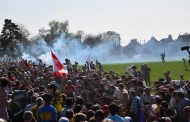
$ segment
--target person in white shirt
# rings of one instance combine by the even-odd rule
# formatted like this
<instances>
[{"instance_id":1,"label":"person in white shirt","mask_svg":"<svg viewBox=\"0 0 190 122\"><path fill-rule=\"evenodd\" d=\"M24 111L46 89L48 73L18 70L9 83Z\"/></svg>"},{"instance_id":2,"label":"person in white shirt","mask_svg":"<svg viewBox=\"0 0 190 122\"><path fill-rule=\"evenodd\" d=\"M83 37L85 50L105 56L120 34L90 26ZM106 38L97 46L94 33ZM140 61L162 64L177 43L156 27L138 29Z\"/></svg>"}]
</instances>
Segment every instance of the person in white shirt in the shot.
<instances>
[{"instance_id":1,"label":"person in white shirt","mask_svg":"<svg viewBox=\"0 0 190 122\"><path fill-rule=\"evenodd\" d=\"M115 99L119 100L121 99L120 90L117 88L119 87L111 86L111 88L114 92L112 96L114 97L112 98L117 98Z\"/></svg>"}]
</instances>

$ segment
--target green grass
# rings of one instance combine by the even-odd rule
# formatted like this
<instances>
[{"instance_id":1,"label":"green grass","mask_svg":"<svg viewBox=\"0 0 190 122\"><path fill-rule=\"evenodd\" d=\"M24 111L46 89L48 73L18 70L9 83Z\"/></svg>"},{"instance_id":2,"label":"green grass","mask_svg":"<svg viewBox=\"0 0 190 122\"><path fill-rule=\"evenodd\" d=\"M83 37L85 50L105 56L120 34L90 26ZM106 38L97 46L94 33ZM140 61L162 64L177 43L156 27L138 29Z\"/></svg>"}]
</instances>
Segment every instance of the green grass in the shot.
<instances>
[{"instance_id":1,"label":"green grass","mask_svg":"<svg viewBox=\"0 0 190 122\"><path fill-rule=\"evenodd\" d=\"M186 71L184 67L184 62L182 61L173 61L171 62L162 63L160 62L146 62L146 63L151 69L151 80L152 82L156 80L161 77L164 78L164 72L168 70L169 70L171 75L172 79L180 79L180 75L184 75L184 79L186 80L190 79L190 68L187 63L188 70ZM128 63L124 64L105 64L103 65L105 73L106 72L112 71L111 70L116 72L119 73L120 76L124 74L125 74L127 67L131 65L132 63L129 64ZM136 65L138 70L140 70L142 64L145 64L143 63L133 63L134 64L132 65Z\"/></svg>"}]
</instances>

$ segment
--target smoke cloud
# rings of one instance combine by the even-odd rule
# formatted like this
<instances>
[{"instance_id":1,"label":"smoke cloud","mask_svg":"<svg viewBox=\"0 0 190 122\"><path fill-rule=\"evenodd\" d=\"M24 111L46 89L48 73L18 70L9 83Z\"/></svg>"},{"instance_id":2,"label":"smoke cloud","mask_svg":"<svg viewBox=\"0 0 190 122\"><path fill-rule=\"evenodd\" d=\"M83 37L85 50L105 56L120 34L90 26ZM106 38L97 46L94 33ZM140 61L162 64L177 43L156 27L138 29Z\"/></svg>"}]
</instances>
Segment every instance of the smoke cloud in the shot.
<instances>
[{"instance_id":1,"label":"smoke cloud","mask_svg":"<svg viewBox=\"0 0 190 122\"><path fill-rule=\"evenodd\" d=\"M50 65L52 64L51 49L61 62L65 62L65 58L70 59L71 63L74 63L75 61L79 62L80 65L83 65L86 61L89 55L90 55L91 60L94 62L97 60L104 64L109 63L125 63L142 62L161 61L160 55L164 50L166 54L166 61L179 60L183 58L188 58L188 53L185 51L181 51L180 49L182 45L183 44L175 44L165 45L164 47L160 48L153 46L153 44L141 45L141 47L136 49L135 49L137 53L132 57L127 56L125 52L121 50L119 54L117 50L117 52L115 55L115 50L110 42L110 41L105 40L104 43L99 44L92 48L85 46L80 42L82 41L72 37L65 37L65 33L62 33L61 35L54 40L53 41L53 46L48 46L44 39L42 38L32 43L33 44L25 49L24 50L23 46L20 47L23 51L24 52L22 56L25 59L30 60L37 61L37 58L41 59L45 64Z\"/></svg>"}]
</instances>

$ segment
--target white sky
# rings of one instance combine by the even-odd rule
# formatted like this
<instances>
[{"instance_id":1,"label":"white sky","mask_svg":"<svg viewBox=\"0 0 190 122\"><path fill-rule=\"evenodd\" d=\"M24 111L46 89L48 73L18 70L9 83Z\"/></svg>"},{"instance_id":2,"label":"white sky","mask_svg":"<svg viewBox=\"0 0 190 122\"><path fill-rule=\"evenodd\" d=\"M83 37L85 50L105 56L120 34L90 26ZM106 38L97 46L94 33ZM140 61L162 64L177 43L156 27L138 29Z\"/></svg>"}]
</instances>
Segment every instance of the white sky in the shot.
<instances>
[{"instance_id":1,"label":"white sky","mask_svg":"<svg viewBox=\"0 0 190 122\"><path fill-rule=\"evenodd\" d=\"M168 34L172 34L175 40L179 34L183 34L190 31L190 0L0 0L0 29L1 31L4 23L4 19L11 19L15 23L20 23L26 26L29 30L32 36L33 35L37 34L39 29L43 27L47 29L48 22L55 20L60 21L69 20L69 28L70 32L76 32L79 30L83 30L87 34L96 34L108 31L114 31L120 34L122 39L122 45L128 44L130 40L136 38L139 40L147 40L154 36L158 39L164 38L168 36Z\"/></svg>"}]
</instances>

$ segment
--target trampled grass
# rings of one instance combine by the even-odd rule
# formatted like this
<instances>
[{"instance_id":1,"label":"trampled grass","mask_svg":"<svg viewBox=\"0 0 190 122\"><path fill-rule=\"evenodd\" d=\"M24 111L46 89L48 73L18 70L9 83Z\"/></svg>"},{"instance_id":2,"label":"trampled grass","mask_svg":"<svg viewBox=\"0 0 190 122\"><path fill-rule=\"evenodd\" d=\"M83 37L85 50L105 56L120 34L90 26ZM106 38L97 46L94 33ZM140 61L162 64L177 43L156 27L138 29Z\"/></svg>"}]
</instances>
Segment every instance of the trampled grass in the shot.
<instances>
[{"instance_id":1,"label":"trampled grass","mask_svg":"<svg viewBox=\"0 0 190 122\"><path fill-rule=\"evenodd\" d=\"M164 72L168 70L169 70L171 75L172 79L180 79L180 75L184 75L184 79L187 80L189 80L190 78L190 67L186 61L186 63L188 70L185 70L184 62L182 61L173 61L164 63L158 62L146 62L147 65L151 68L151 82L152 82L158 79L159 78L164 78ZM127 64L105 64L103 65L105 73L106 72L110 72L111 70L116 72L119 73L120 76L125 74L126 70L128 66L132 65L132 64L132 63L125 63ZM142 69L141 68L141 65L146 63L134 63L133 63L134 66L135 64L136 65L138 70Z\"/></svg>"}]
</instances>

